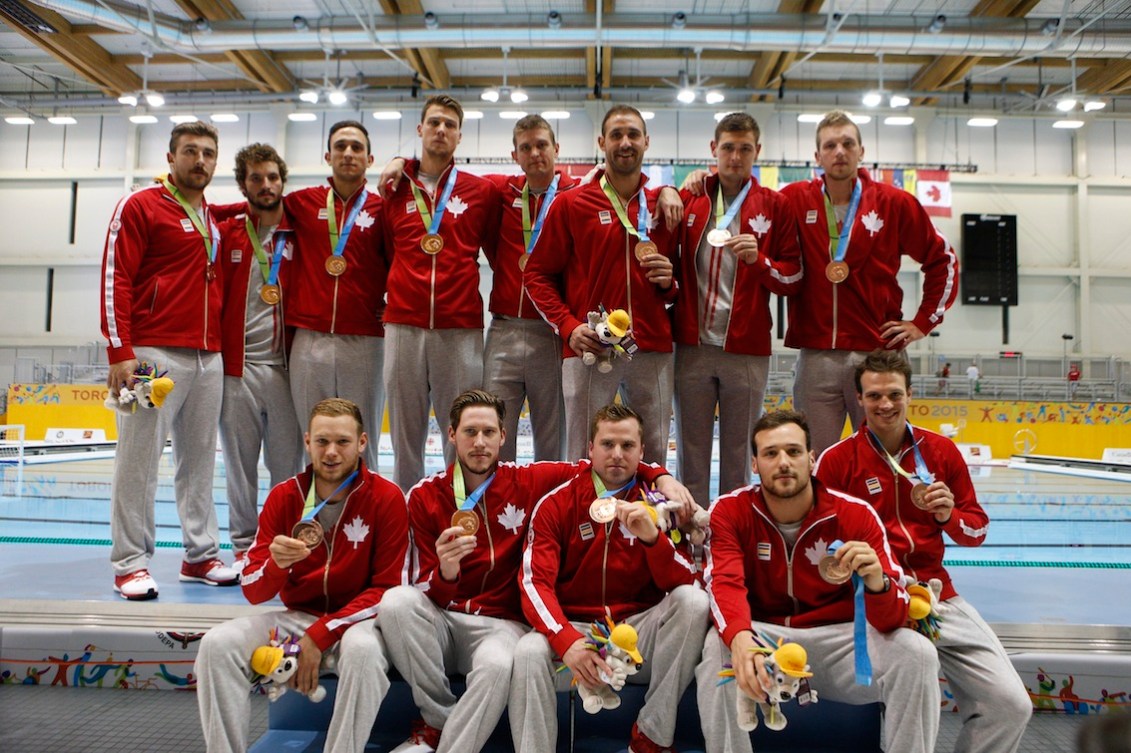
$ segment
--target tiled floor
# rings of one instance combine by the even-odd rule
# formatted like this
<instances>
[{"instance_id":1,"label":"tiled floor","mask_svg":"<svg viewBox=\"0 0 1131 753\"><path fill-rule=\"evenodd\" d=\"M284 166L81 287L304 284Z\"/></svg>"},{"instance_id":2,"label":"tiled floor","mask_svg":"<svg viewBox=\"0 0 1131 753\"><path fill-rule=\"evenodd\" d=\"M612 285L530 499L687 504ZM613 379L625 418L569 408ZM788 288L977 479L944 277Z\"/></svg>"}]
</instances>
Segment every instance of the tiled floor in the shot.
<instances>
[{"instance_id":1,"label":"tiled floor","mask_svg":"<svg viewBox=\"0 0 1131 753\"><path fill-rule=\"evenodd\" d=\"M44 687L0 686L0 750L27 753L202 753L205 749L197 714L195 694L171 691L139 692L119 692L111 690L84 690ZM1081 726L1100 717L1066 715L1034 715L1029 724L1019 753L1070 753L1076 750L1075 740ZM952 753L960 722L955 714L943 714L936 753ZM267 728L267 702L264 696L252 698L251 740L257 739Z\"/></svg>"}]
</instances>

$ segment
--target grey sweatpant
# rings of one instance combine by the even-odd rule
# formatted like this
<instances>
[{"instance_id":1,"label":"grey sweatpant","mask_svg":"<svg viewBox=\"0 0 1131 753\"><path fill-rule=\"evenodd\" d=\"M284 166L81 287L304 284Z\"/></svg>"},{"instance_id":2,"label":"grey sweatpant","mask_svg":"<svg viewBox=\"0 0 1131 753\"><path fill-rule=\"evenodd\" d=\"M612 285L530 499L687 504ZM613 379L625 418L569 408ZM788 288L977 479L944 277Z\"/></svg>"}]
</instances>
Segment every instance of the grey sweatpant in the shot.
<instances>
[{"instance_id":1,"label":"grey sweatpant","mask_svg":"<svg viewBox=\"0 0 1131 753\"><path fill-rule=\"evenodd\" d=\"M640 671L627 679L629 683L648 686L645 703L637 718L639 730L660 746L669 746L673 743L676 721L676 710L700 660L700 651L708 626L708 600L705 592L697 585L679 586L668 594L656 606L626 619L638 632L637 646L645 661ZM513 744L516 751L552 751L556 749L557 725L555 691L567 691L573 676L569 671L555 672L554 653L544 635L533 630L523 636L516 648L508 711L512 729ZM585 623L571 623L580 631L587 634L591 626Z\"/></svg>"},{"instance_id":2,"label":"grey sweatpant","mask_svg":"<svg viewBox=\"0 0 1131 753\"><path fill-rule=\"evenodd\" d=\"M890 753L933 753L939 725L941 695L938 678L939 665L935 650L928 639L910 629L899 628L889 633L880 633L868 624L867 638L874 679L870 686L856 685L855 678L852 622L808 628L793 628L754 621L753 628L773 639L780 637L799 643L806 650L813 677L809 680L819 699L859 705L880 701L885 707L881 747ZM717 630L711 630L704 643L702 663L696 668L697 700L707 753L751 753L750 734L738 729L736 717L736 682L718 685L717 674L732 659ZM789 705L782 709L788 719Z\"/></svg>"},{"instance_id":3,"label":"grey sweatpant","mask_svg":"<svg viewBox=\"0 0 1131 753\"><path fill-rule=\"evenodd\" d=\"M478 753L492 734L505 708L510 687L514 652L519 639L529 628L520 623L498 618L441 610L422 591L412 586L399 586L386 592L381 601L381 617L387 649L393 664L412 687L414 699L426 724L443 731L437 753ZM466 691L458 700L449 687L448 673L466 675Z\"/></svg>"},{"instance_id":4,"label":"grey sweatpant","mask_svg":"<svg viewBox=\"0 0 1131 753\"><path fill-rule=\"evenodd\" d=\"M385 392L381 376L385 345L383 337L355 335L336 335L298 328L293 342L289 362L291 395L300 431L306 432L311 409L322 399L337 397L348 399L359 406L370 440L365 452L365 463L373 472L378 470L378 443L383 423Z\"/></svg>"},{"instance_id":5,"label":"grey sweatpant","mask_svg":"<svg viewBox=\"0 0 1131 753\"><path fill-rule=\"evenodd\" d=\"M867 356L866 352L835 350L823 350L802 348L797 361L793 393L793 407L805 413L810 427L812 450L818 456L826 449L841 439L845 418L848 417L854 430L863 422L863 410L856 397L854 369Z\"/></svg>"},{"instance_id":6,"label":"grey sweatpant","mask_svg":"<svg viewBox=\"0 0 1131 753\"><path fill-rule=\"evenodd\" d=\"M454 447L445 438L451 404L460 393L468 389L483 387L483 334L481 329L425 329L408 325L388 324L386 328L387 349L383 376L389 399L390 430L394 455L394 481L406 494L424 475L424 453L429 424L429 407L433 409L443 438L445 465L455 461Z\"/></svg>"},{"instance_id":7,"label":"grey sweatpant","mask_svg":"<svg viewBox=\"0 0 1131 753\"><path fill-rule=\"evenodd\" d=\"M623 358L614 359L612 371L601 374L596 366L587 366L577 356L562 360L562 380L566 414L566 460L575 462L588 457L589 430L592 419L598 409L613 402L619 390L623 402L640 414L643 420L644 461L665 466L669 441L674 385L674 359L672 353L638 352L630 361Z\"/></svg>"},{"instance_id":8,"label":"grey sweatpant","mask_svg":"<svg viewBox=\"0 0 1131 753\"><path fill-rule=\"evenodd\" d=\"M201 640L195 664L198 706L208 753L243 753L248 747L251 682L254 676L249 664L254 648L268 643L270 630L275 627L298 640L315 620L314 616L299 611L281 610L234 619L211 628ZM340 641L327 653L337 653L338 684L332 717L324 750L328 753L358 753L364 750L381 704L390 686L387 676L388 662L376 618L357 623L347 630Z\"/></svg>"},{"instance_id":9,"label":"grey sweatpant","mask_svg":"<svg viewBox=\"0 0 1131 753\"><path fill-rule=\"evenodd\" d=\"M229 531L233 550L246 551L253 543L258 523L258 464L261 447L272 488L303 469L303 435L293 405L287 370L283 366L245 363L243 377L225 376L223 382L223 401L220 419L220 440L224 458L229 509Z\"/></svg>"},{"instance_id":10,"label":"grey sweatpant","mask_svg":"<svg viewBox=\"0 0 1131 753\"><path fill-rule=\"evenodd\" d=\"M720 479L716 497L749 484L751 479L751 435L753 427L761 415L769 367L769 357L729 353L721 347L709 345L677 345L675 360L675 411L677 426L677 462L679 479L688 487L696 501L705 508L711 505L710 478L713 433L717 406L719 427Z\"/></svg>"},{"instance_id":11,"label":"grey sweatpant","mask_svg":"<svg viewBox=\"0 0 1131 753\"><path fill-rule=\"evenodd\" d=\"M939 660L948 688L953 695L963 724L954 748L955 753L1016 753L1034 707L1027 690L996 635L975 609L959 595L944 602L947 608L936 644Z\"/></svg>"},{"instance_id":12,"label":"grey sweatpant","mask_svg":"<svg viewBox=\"0 0 1131 753\"><path fill-rule=\"evenodd\" d=\"M167 370L175 386L160 408L144 409L117 418L118 436L111 493L111 563L118 577L147 567L156 547L155 503L160 461L168 436L173 439L174 489L178 514L181 522L186 561L196 563L219 556L219 531L212 491L222 387L222 363L220 353L180 348L137 347L134 356L162 371Z\"/></svg>"},{"instance_id":13,"label":"grey sweatpant","mask_svg":"<svg viewBox=\"0 0 1131 753\"><path fill-rule=\"evenodd\" d=\"M506 407L505 429L506 439L499 456L500 461L515 461L517 452L518 423L524 400L528 402L532 429L535 461L562 460L562 444L564 436L561 357L561 341L544 321L495 316L488 329L484 357L484 373L485 389L504 400Z\"/></svg>"}]
</instances>

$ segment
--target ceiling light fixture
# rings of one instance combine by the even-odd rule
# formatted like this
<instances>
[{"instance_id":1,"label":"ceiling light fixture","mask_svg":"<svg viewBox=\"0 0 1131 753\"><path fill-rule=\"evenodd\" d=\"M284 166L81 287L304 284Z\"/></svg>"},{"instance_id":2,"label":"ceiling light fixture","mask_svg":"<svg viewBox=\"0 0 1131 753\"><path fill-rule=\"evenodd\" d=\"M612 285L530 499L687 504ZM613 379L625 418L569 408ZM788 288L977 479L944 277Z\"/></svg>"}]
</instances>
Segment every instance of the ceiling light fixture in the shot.
<instances>
[{"instance_id":1,"label":"ceiling light fixture","mask_svg":"<svg viewBox=\"0 0 1131 753\"><path fill-rule=\"evenodd\" d=\"M687 18L687 14L683 12L676 12L671 19L671 27L676 30L683 30L686 26Z\"/></svg>"},{"instance_id":2,"label":"ceiling light fixture","mask_svg":"<svg viewBox=\"0 0 1131 753\"><path fill-rule=\"evenodd\" d=\"M824 118L824 114L814 113L802 113L797 116L797 121L800 123L816 124L821 122Z\"/></svg>"},{"instance_id":3,"label":"ceiling light fixture","mask_svg":"<svg viewBox=\"0 0 1131 753\"><path fill-rule=\"evenodd\" d=\"M10 116L5 118L5 122L12 125L33 125L35 122L34 118L27 116Z\"/></svg>"},{"instance_id":4,"label":"ceiling light fixture","mask_svg":"<svg viewBox=\"0 0 1131 753\"><path fill-rule=\"evenodd\" d=\"M901 94L892 94L889 99L889 103L892 108L899 108L909 106L911 99Z\"/></svg>"},{"instance_id":5,"label":"ceiling light fixture","mask_svg":"<svg viewBox=\"0 0 1131 753\"><path fill-rule=\"evenodd\" d=\"M933 18L931 22L926 28L927 33L938 34L942 32L947 22L947 18L945 14L938 14Z\"/></svg>"},{"instance_id":6,"label":"ceiling light fixture","mask_svg":"<svg viewBox=\"0 0 1131 753\"><path fill-rule=\"evenodd\" d=\"M893 126L906 126L911 125L915 122L915 118L910 116L888 116L883 120L884 125Z\"/></svg>"},{"instance_id":7,"label":"ceiling light fixture","mask_svg":"<svg viewBox=\"0 0 1131 753\"><path fill-rule=\"evenodd\" d=\"M501 99L506 99L515 104L521 104L529 100L529 95L519 87L510 88L507 83L507 70L510 48L502 47L503 61L502 86L496 87L488 87L479 95L482 100L493 103L497 102Z\"/></svg>"},{"instance_id":8,"label":"ceiling light fixture","mask_svg":"<svg viewBox=\"0 0 1131 753\"><path fill-rule=\"evenodd\" d=\"M464 110L464 120L473 120L482 119L484 115L483 111L477 110Z\"/></svg>"},{"instance_id":9,"label":"ceiling light fixture","mask_svg":"<svg viewBox=\"0 0 1131 753\"><path fill-rule=\"evenodd\" d=\"M372 113L373 118L377 120L387 121L398 120L402 119L402 113L398 110L379 110Z\"/></svg>"},{"instance_id":10,"label":"ceiling light fixture","mask_svg":"<svg viewBox=\"0 0 1131 753\"><path fill-rule=\"evenodd\" d=\"M160 93L153 91L145 91L145 98L146 102L149 106L156 107L162 107L165 103L165 97Z\"/></svg>"},{"instance_id":11,"label":"ceiling light fixture","mask_svg":"<svg viewBox=\"0 0 1131 753\"><path fill-rule=\"evenodd\" d=\"M1078 129L1084 126L1084 121L1072 119L1056 120L1052 125L1052 127L1058 129Z\"/></svg>"},{"instance_id":12,"label":"ceiling light fixture","mask_svg":"<svg viewBox=\"0 0 1131 753\"><path fill-rule=\"evenodd\" d=\"M71 116L58 116L57 115L48 117L48 122L55 125L73 125L77 124L77 120Z\"/></svg>"},{"instance_id":13,"label":"ceiling light fixture","mask_svg":"<svg viewBox=\"0 0 1131 753\"><path fill-rule=\"evenodd\" d=\"M524 111L503 110L499 112L499 118L507 120L518 120L526 116L528 113Z\"/></svg>"},{"instance_id":14,"label":"ceiling light fixture","mask_svg":"<svg viewBox=\"0 0 1131 753\"><path fill-rule=\"evenodd\" d=\"M424 14L423 20L426 29L431 30L435 30L439 28L440 24L438 16L433 11L429 11Z\"/></svg>"},{"instance_id":15,"label":"ceiling light fixture","mask_svg":"<svg viewBox=\"0 0 1131 753\"><path fill-rule=\"evenodd\" d=\"M871 122L873 116L867 115L859 115L851 113L848 113L849 118L858 125L863 125Z\"/></svg>"},{"instance_id":16,"label":"ceiling light fixture","mask_svg":"<svg viewBox=\"0 0 1131 753\"><path fill-rule=\"evenodd\" d=\"M199 17L194 22L194 27L196 31L205 34L210 34L213 30L210 22L207 18Z\"/></svg>"},{"instance_id":17,"label":"ceiling light fixture","mask_svg":"<svg viewBox=\"0 0 1131 753\"><path fill-rule=\"evenodd\" d=\"M565 120L570 118L572 114L568 111L562 110L550 110L541 112L541 117L547 120Z\"/></svg>"},{"instance_id":18,"label":"ceiling light fixture","mask_svg":"<svg viewBox=\"0 0 1131 753\"><path fill-rule=\"evenodd\" d=\"M1085 112L1091 112L1100 110L1106 107L1106 100L1089 99L1084 102L1083 108Z\"/></svg>"},{"instance_id":19,"label":"ceiling light fixture","mask_svg":"<svg viewBox=\"0 0 1131 753\"><path fill-rule=\"evenodd\" d=\"M690 87L686 70L681 70L679 74L679 90L676 96L677 100L684 104L690 104L694 102L696 98L696 93L694 89Z\"/></svg>"},{"instance_id":20,"label":"ceiling light fixture","mask_svg":"<svg viewBox=\"0 0 1131 753\"><path fill-rule=\"evenodd\" d=\"M344 91L340 89L332 89L327 96L328 101L331 105L340 106L346 104L349 100L348 94Z\"/></svg>"},{"instance_id":21,"label":"ceiling light fixture","mask_svg":"<svg viewBox=\"0 0 1131 753\"><path fill-rule=\"evenodd\" d=\"M999 122L997 118L989 117L972 117L967 120L967 126L972 127L995 127Z\"/></svg>"},{"instance_id":22,"label":"ceiling light fixture","mask_svg":"<svg viewBox=\"0 0 1131 753\"><path fill-rule=\"evenodd\" d=\"M656 113L652 111L646 110L642 110L640 113L642 118L646 121L652 120L656 117Z\"/></svg>"},{"instance_id":23,"label":"ceiling light fixture","mask_svg":"<svg viewBox=\"0 0 1131 753\"><path fill-rule=\"evenodd\" d=\"M712 105L721 103L725 101L725 96L723 92L718 90L711 90L706 93L705 98L706 103Z\"/></svg>"},{"instance_id":24,"label":"ceiling light fixture","mask_svg":"<svg viewBox=\"0 0 1131 753\"><path fill-rule=\"evenodd\" d=\"M129 93L124 93L117 98L119 103L127 106L136 107L138 103L138 98L135 94Z\"/></svg>"},{"instance_id":25,"label":"ceiling light fixture","mask_svg":"<svg viewBox=\"0 0 1131 753\"><path fill-rule=\"evenodd\" d=\"M198 119L195 115L187 114L182 114L180 115L173 115L169 117L170 122L176 125L197 121Z\"/></svg>"},{"instance_id":26,"label":"ceiling light fixture","mask_svg":"<svg viewBox=\"0 0 1131 753\"><path fill-rule=\"evenodd\" d=\"M239 122L240 119L238 115L233 113L215 113L210 116L211 121L215 123L232 123Z\"/></svg>"},{"instance_id":27,"label":"ceiling light fixture","mask_svg":"<svg viewBox=\"0 0 1131 753\"><path fill-rule=\"evenodd\" d=\"M293 122L311 122L316 121L318 117L316 113L302 112L297 112L288 114L288 119Z\"/></svg>"},{"instance_id":28,"label":"ceiling light fixture","mask_svg":"<svg viewBox=\"0 0 1131 753\"><path fill-rule=\"evenodd\" d=\"M304 102L312 104L316 104L319 100L319 94L317 90L304 90L299 95L299 99Z\"/></svg>"},{"instance_id":29,"label":"ceiling light fixture","mask_svg":"<svg viewBox=\"0 0 1131 753\"><path fill-rule=\"evenodd\" d=\"M1077 105L1076 88L1076 62L1074 57L1070 58L1071 72L1071 85L1070 94L1064 96L1056 101L1055 106L1058 111L1066 113L1075 109Z\"/></svg>"},{"instance_id":30,"label":"ceiling light fixture","mask_svg":"<svg viewBox=\"0 0 1131 753\"><path fill-rule=\"evenodd\" d=\"M130 122L141 125L148 124L154 124L158 122L157 117L149 114L136 114L129 117Z\"/></svg>"},{"instance_id":31,"label":"ceiling light fixture","mask_svg":"<svg viewBox=\"0 0 1131 753\"><path fill-rule=\"evenodd\" d=\"M878 88L867 92L863 96L861 101L863 105L870 108L874 108L880 106L884 100L885 91L884 88L883 63L884 52L877 53L878 63Z\"/></svg>"},{"instance_id":32,"label":"ceiling light fixture","mask_svg":"<svg viewBox=\"0 0 1131 753\"><path fill-rule=\"evenodd\" d=\"M309 26L307 19L300 15L295 15L292 19L292 25L295 31L303 31L308 30Z\"/></svg>"},{"instance_id":33,"label":"ceiling light fixture","mask_svg":"<svg viewBox=\"0 0 1131 753\"><path fill-rule=\"evenodd\" d=\"M561 13L555 10L550 10L547 14L546 21L548 28L555 30L560 29L562 24L562 17Z\"/></svg>"}]
</instances>

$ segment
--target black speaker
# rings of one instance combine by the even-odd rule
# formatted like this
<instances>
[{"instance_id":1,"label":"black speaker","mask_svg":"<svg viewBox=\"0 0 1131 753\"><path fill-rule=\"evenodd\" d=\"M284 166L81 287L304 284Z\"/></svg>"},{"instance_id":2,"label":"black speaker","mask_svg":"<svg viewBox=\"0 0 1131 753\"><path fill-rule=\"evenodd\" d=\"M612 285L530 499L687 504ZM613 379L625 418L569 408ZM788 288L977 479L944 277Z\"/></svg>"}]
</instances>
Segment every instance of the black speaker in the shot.
<instances>
[{"instance_id":1,"label":"black speaker","mask_svg":"<svg viewBox=\"0 0 1131 753\"><path fill-rule=\"evenodd\" d=\"M1018 275L1016 215L963 214L962 219L961 293L963 303L970 305L1013 306L1018 305Z\"/></svg>"}]
</instances>

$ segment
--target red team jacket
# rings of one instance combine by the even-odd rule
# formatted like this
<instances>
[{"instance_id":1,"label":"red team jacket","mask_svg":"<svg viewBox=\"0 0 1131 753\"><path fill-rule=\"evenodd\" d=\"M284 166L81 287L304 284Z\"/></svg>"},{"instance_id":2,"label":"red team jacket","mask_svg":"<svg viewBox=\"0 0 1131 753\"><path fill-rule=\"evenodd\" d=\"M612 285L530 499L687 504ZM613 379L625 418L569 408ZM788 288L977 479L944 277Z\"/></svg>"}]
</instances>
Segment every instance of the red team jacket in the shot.
<instances>
[{"instance_id":1,"label":"red team jacket","mask_svg":"<svg viewBox=\"0 0 1131 753\"><path fill-rule=\"evenodd\" d=\"M732 309L724 343L724 351L748 355L771 355L771 319L768 294L789 295L800 289L802 277L800 250L797 239L797 224L786 199L777 192L761 186L752 178L753 184L739 212L740 230L758 237L759 257L753 264L738 263L734 278L720 282L732 288ZM685 217L681 228L680 291L675 313L674 337L677 344L699 345L700 306L696 257L703 235L715 226L713 206L719 179L713 175L706 178L703 195L697 196L682 191ZM719 253L734 253L723 248Z\"/></svg>"},{"instance_id":2,"label":"red team jacket","mask_svg":"<svg viewBox=\"0 0 1131 753\"><path fill-rule=\"evenodd\" d=\"M540 239L524 274L524 281L530 298L563 341L563 357L577 357L568 344L570 332L586 321L586 315L602 304L608 311L622 307L630 314L634 337L641 350L647 352L672 352L672 337L666 304L674 302L679 290L675 283L666 293L648 280L633 254L638 239L626 231L601 187L599 174L592 182L569 191L557 198L548 214ZM675 234L667 231L656 207L659 189L646 191L646 199L654 227L647 232L661 253L669 257L678 269ZM627 217L635 226L639 199L634 195L627 208Z\"/></svg>"},{"instance_id":3,"label":"red team jacket","mask_svg":"<svg viewBox=\"0 0 1131 753\"><path fill-rule=\"evenodd\" d=\"M451 165L440 175L436 197L430 197L416 176L419 166L419 160L406 160L404 178L385 204L385 229L387 246L394 251L389 274L388 299L385 322L429 329L461 328L478 329L483 328L483 305L479 290L479 251L482 247L492 259L499 222L498 189L485 179L460 169L438 231L444 240L444 248L433 256L421 250L420 243L426 231L416 205L410 184L415 182L432 212L446 184Z\"/></svg>"},{"instance_id":4,"label":"red team jacket","mask_svg":"<svg viewBox=\"0 0 1131 753\"><path fill-rule=\"evenodd\" d=\"M220 223L219 228L223 240L218 260L222 269L224 296L222 315L222 348L225 376L243 377L246 338L247 296L252 274L262 274L252 243L259 243L249 238L246 230L245 213L240 213ZM289 258L293 258L293 239L288 238L279 270L278 283L281 294L290 292L286 283L290 268ZM277 337L285 338L284 325L286 297L275 306L275 324ZM286 231L291 236L285 214L275 233ZM274 253L273 238L271 246L264 250L269 261ZM253 227L258 228L258 218L252 217Z\"/></svg>"},{"instance_id":5,"label":"red team jacket","mask_svg":"<svg viewBox=\"0 0 1131 753\"><path fill-rule=\"evenodd\" d=\"M711 531L704 574L716 625L728 647L739 631L750 629L752 620L802 628L853 621L854 609L852 581L835 586L826 582L819 575L817 564L834 541L862 540L873 547L892 585L885 593L865 594L867 621L880 632L889 632L907 624L909 596L899 584L902 572L894 561L877 514L869 505L851 496L827 489L814 479L815 504L806 517L791 554L787 549L785 540L774 523L758 486L746 487L719 498L711 507Z\"/></svg>"},{"instance_id":6,"label":"red team jacket","mask_svg":"<svg viewBox=\"0 0 1131 753\"><path fill-rule=\"evenodd\" d=\"M342 276L333 277L325 269L326 259L332 255L327 217L326 200L334 181L330 177L328 186L317 186L290 192L283 198L286 216L296 235L296 251L286 314L288 326L332 334L384 336L382 320L389 264L381 223L383 203L374 188L366 185L367 197L343 252L348 267ZM361 189L344 202L335 194L335 218L341 230L359 195Z\"/></svg>"},{"instance_id":7,"label":"red team jacket","mask_svg":"<svg viewBox=\"0 0 1131 753\"><path fill-rule=\"evenodd\" d=\"M943 563L945 550L944 531L959 545L974 547L982 544L988 531L989 518L977 500L967 466L959 450L948 438L919 427L914 427L914 436L928 468L937 480L945 482L954 495L955 503L950 520L940 525L932 514L918 509L909 498L913 482L896 473L870 439L867 428L863 426L857 432L829 448L823 453L814 472L829 487L841 489L870 503L877 511L886 528L888 539L898 562L911 577L922 582L937 577L943 582L942 599L949 599L957 594ZM915 469L915 455L906 439L898 460L901 467L913 473Z\"/></svg>"},{"instance_id":8,"label":"red team jacket","mask_svg":"<svg viewBox=\"0 0 1131 753\"><path fill-rule=\"evenodd\" d=\"M323 652L336 643L351 625L375 616L385 590L408 583L408 522L404 497L395 485L367 469L362 461L359 474L351 486L337 525L326 531L326 540L312 550L310 556L283 571L272 560L268 547L277 534L290 536L293 527L301 518L306 496L312 482L311 468L272 489L260 514L258 531L240 582L247 600L256 605L278 596L287 608L319 616L306 632Z\"/></svg>"},{"instance_id":9,"label":"red team jacket","mask_svg":"<svg viewBox=\"0 0 1131 753\"><path fill-rule=\"evenodd\" d=\"M920 263L924 278L921 306L911 319L925 335L939 325L958 294L958 258L948 241L937 231L916 198L902 189L873 181L866 169L859 169L862 193L845 261L851 268L848 278L836 285L825 277L825 268L831 260L823 178L787 185L781 192L790 202L798 222L805 273L799 295L789 298L789 323L785 341L787 347L863 351L884 347L880 332L885 321L903 320L903 293L898 280L902 254Z\"/></svg>"},{"instance_id":10,"label":"red team jacket","mask_svg":"<svg viewBox=\"0 0 1131 753\"><path fill-rule=\"evenodd\" d=\"M653 546L645 546L616 523L598 524L589 517L590 504L597 496L589 469L585 466L573 480L540 499L532 514L520 574L522 608L528 623L545 636L559 657L583 634L570 625L570 620L585 622L604 619L607 606L613 620L618 622L654 606L672 589L697 582L696 566L676 548L668 537L661 534ZM639 498L639 479L628 498Z\"/></svg>"},{"instance_id":11,"label":"red team jacket","mask_svg":"<svg viewBox=\"0 0 1131 753\"><path fill-rule=\"evenodd\" d=\"M218 267L212 280L208 279L205 243L179 202L159 183L139 190L121 199L115 209L106 236L102 268L103 278L101 319L102 331L108 341L108 361L114 363L134 358L134 346L176 347L213 351L221 350L222 276ZM211 234L218 238L218 231L205 201L201 208L202 217Z\"/></svg>"},{"instance_id":12,"label":"red team jacket","mask_svg":"<svg viewBox=\"0 0 1131 753\"><path fill-rule=\"evenodd\" d=\"M523 274L518 262L525 253L525 243L522 223L522 190L527 181L525 175L491 175L486 177L499 189L502 214L493 269L493 278L488 310L495 314L526 319L541 319L523 284ZM544 195L531 194L529 208L530 220L533 227L544 201ZM578 182L564 172L558 169L559 179L555 201L560 197L562 192L575 186Z\"/></svg>"},{"instance_id":13,"label":"red team jacket","mask_svg":"<svg viewBox=\"0 0 1131 753\"><path fill-rule=\"evenodd\" d=\"M547 492L574 477L580 470L589 473L589 463L538 462L530 465L518 466L512 463L500 463L493 482L475 509L481 519L477 548L461 560L459 578L449 583L440 576L436 542L441 532L451 526L451 515L456 510L452 481L452 467L419 482L409 493L409 514L416 560L413 581L439 608L517 621L524 621L518 593L518 572L530 514L537 500ZM641 463L638 472L639 477L650 483L667 472L658 466Z\"/></svg>"}]
</instances>

